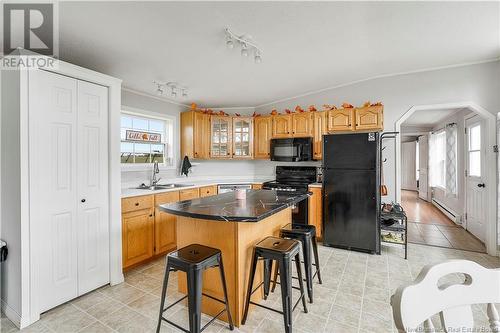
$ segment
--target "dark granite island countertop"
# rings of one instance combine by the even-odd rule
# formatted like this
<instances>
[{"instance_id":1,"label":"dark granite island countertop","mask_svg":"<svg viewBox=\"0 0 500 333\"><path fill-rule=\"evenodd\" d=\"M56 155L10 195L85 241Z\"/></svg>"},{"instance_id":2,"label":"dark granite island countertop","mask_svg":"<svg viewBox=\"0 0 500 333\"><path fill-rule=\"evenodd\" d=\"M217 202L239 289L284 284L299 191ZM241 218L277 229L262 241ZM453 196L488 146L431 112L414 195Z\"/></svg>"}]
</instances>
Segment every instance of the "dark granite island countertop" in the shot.
<instances>
[{"instance_id":1,"label":"dark granite island countertop","mask_svg":"<svg viewBox=\"0 0 500 333\"><path fill-rule=\"evenodd\" d=\"M246 199L242 200L236 199L236 193L232 192L201 198L160 205L160 210L170 214L200 219L222 221L245 222L257 222L266 218L303 200L307 199L310 194L299 194L297 193L283 194L273 190L247 190Z\"/></svg>"}]
</instances>

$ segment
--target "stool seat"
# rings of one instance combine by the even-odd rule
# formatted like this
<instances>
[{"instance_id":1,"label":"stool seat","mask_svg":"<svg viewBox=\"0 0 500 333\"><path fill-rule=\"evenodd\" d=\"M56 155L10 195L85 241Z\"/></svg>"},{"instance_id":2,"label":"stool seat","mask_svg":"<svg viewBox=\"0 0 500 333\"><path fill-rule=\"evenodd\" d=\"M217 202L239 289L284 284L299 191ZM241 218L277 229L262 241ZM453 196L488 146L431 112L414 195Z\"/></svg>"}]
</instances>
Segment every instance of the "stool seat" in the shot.
<instances>
[{"instance_id":1,"label":"stool seat","mask_svg":"<svg viewBox=\"0 0 500 333\"><path fill-rule=\"evenodd\" d=\"M281 232L285 233L292 232L296 234L298 233L310 236L311 237L316 236L316 228L314 225L298 224L289 223L280 230Z\"/></svg>"},{"instance_id":2,"label":"stool seat","mask_svg":"<svg viewBox=\"0 0 500 333\"><path fill-rule=\"evenodd\" d=\"M216 256L222 252L218 249L198 244L191 244L176 251L169 253L167 259L174 263L183 265L200 266L200 268L210 267L217 264Z\"/></svg>"},{"instance_id":3,"label":"stool seat","mask_svg":"<svg viewBox=\"0 0 500 333\"><path fill-rule=\"evenodd\" d=\"M286 253L291 251L298 246L297 242L291 239L286 239L274 237L271 236L264 239L256 244L256 249L258 249L278 252L281 253Z\"/></svg>"}]
</instances>

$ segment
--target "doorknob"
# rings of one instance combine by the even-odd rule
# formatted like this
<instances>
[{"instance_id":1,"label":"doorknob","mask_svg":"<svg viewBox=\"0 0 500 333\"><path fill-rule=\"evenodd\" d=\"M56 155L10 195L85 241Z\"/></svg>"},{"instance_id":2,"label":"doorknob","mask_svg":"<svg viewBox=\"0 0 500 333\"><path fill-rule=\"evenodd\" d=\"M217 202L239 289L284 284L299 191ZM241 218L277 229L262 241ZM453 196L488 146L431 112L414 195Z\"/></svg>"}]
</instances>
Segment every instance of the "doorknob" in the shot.
<instances>
[{"instance_id":1,"label":"doorknob","mask_svg":"<svg viewBox=\"0 0 500 333\"><path fill-rule=\"evenodd\" d=\"M81 202L84 203L86 202L86 199L81 199Z\"/></svg>"},{"instance_id":2,"label":"doorknob","mask_svg":"<svg viewBox=\"0 0 500 333\"><path fill-rule=\"evenodd\" d=\"M483 183L481 183L476 186L480 187L485 188L485 184Z\"/></svg>"}]
</instances>

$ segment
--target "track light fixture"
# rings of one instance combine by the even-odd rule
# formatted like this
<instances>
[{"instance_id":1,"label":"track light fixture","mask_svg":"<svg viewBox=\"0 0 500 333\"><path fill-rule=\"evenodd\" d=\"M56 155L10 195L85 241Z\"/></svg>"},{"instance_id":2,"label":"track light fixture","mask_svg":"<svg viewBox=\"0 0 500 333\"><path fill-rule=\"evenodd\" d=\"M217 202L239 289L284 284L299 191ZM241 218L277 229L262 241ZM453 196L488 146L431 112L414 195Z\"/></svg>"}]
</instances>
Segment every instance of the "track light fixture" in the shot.
<instances>
[{"instance_id":1,"label":"track light fixture","mask_svg":"<svg viewBox=\"0 0 500 333\"><path fill-rule=\"evenodd\" d=\"M226 47L229 49L233 49L236 42L240 45L241 49L241 55L244 57L248 57L250 52L253 52L254 56L254 61L258 64L262 62L262 51L253 41L250 35L237 35L230 30L229 28L225 28L226 42Z\"/></svg>"},{"instance_id":2,"label":"track light fixture","mask_svg":"<svg viewBox=\"0 0 500 333\"><path fill-rule=\"evenodd\" d=\"M176 82L168 82L166 83L157 81L153 81L153 82L156 86L156 93L160 96L164 94L168 88L170 92L170 96L175 99L178 95L178 91L180 91L182 96L182 97L186 98L188 95L188 88L183 86L181 86Z\"/></svg>"}]
</instances>

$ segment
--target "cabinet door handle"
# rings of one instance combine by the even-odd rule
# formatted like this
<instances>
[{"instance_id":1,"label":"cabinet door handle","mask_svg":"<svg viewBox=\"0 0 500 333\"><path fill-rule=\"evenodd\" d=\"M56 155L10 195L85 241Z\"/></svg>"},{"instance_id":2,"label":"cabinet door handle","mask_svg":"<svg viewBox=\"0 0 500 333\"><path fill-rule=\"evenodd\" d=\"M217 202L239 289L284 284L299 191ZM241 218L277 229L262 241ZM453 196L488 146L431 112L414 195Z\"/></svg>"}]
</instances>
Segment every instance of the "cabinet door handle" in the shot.
<instances>
[{"instance_id":1,"label":"cabinet door handle","mask_svg":"<svg viewBox=\"0 0 500 333\"><path fill-rule=\"evenodd\" d=\"M86 202L86 199L81 199L81 202L84 203Z\"/></svg>"},{"instance_id":2,"label":"cabinet door handle","mask_svg":"<svg viewBox=\"0 0 500 333\"><path fill-rule=\"evenodd\" d=\"M149 217L153 217L153 214L150 214Z\"/></svg>"},{"instance_id":3,"label":"cabinet door handle","mask_svg":"<svg viewBox=\"0 0 500 333\"><path fill-rule=\"evenodd\" d=\"M139 203L137 202L136 201L135 206L139 206Z\"/></svg>"}]
</instances>

